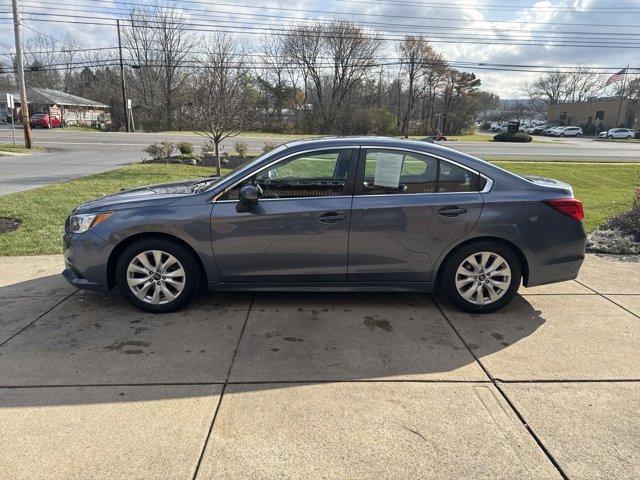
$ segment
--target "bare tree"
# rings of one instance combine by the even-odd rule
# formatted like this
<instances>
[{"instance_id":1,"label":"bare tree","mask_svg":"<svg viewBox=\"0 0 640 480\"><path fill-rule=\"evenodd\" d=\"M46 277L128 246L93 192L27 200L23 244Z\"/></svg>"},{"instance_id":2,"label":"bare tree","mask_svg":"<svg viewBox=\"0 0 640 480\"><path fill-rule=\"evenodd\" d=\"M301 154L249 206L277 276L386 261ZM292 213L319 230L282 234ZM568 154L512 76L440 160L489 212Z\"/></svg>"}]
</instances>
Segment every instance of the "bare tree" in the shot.
<instances>
[{"instance_id":1,"label":"bare tree","mask_svg":"<svg viewBox=\"0 0 640 480\"><path fill-rule=\"evenodd\" d=\"M406 99L401 124L401 131L408 139L410 120L416 103L429 93L434 93L436 80L443 75L439 73L444 70L445 64L440 55L436 53L424 37L408 35L399 46L398 51L401 61L399 79L402 85L402 79L406 79L407 87Z\"/></svg>"},{"instance_id":2,"label":"bare tree","mask_svg":"<svg viewBox=\"0 0 640 480\"><path fill-rule=\"evenodd\" d=\"M211 140L214 145L216 161L216 174L220 176L221 168L219 145L226 138L237 135L249 126L253 115L247 88L248 81L242 55L234 38L227 34L215 34L207 43L207 53L201 65L200 71L194 76L192 97L190 101L190 111L191 119L196 130Z\"/></svg>"},{"instance_id":3,"label":"bare tree","mask_svg":"<svg viewBox=\"0 0 640 480\"><path fill-rule=\"evenodd\" d=\"M286 93L286 83L288 64L285 54L285 46L284 37L271 35L262 37L262 62L265 67L264 74L258 78L264 83L262 84L268 86L267 91L271 94L273 101L273 113L275 113L277 128L281 128L283 120L283 111ZM269 110L270 102L267 102L267 117L271 116Z\"/></svg>"},{"instance_id":4,"label":"bare tree","mask_svg":"<svg viewBox=\"0 0 640 480\"><path fill-rule=\"evenodd\" d=\"M340 21L328 24L320 23L296 27L286 37L286 54L290 60L304 69L313 88L319 110L321 132L330 132L333 128L338 114L349 93L369 72L374 65L376 55L382 47L382 42L353 23Z\"/></svg>"},{"instance_id":5,"label":"bare tree","mask_svg":"<svg viewBox=\"0 0 640 480\"><path fill-rule=\"evenodd\" d=\"M568 101L577 102L586 101L598 91L601 89L605 80L601 74L595 74L585 67L579 67L567 74L566 96Z\"/></svg>"},{"instance_id":6,"label":"bare tree","mask_svg":"<svg viewBox=\"0 0 640 480\"><path fill-rule=\"evenodd\" d=\"M126 50L135 62L131 85L138 93L141 101L151 112L160 101L164 115L164 127L169 130L173 127L176 98L184 86L189 74L184 62L190 59L197 42L197 38L187 25L187 20L181 11L172 3L157 3L148 7L135 7L130 11L128 20L123 31L123 43Z\"/></svg>"}]
</instances>

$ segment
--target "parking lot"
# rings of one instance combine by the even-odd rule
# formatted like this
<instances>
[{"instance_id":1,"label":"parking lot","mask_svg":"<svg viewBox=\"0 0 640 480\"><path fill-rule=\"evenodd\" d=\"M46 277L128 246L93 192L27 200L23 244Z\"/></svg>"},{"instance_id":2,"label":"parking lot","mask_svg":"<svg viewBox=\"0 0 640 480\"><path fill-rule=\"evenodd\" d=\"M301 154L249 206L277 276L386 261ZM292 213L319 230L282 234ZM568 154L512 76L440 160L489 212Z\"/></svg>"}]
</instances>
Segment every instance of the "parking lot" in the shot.
<instances>
[{"instance_id":1,"label":"parking lot","mask_svg":"<svg viewBox=\"0 0 640 480\"><path fill-rule=\"evenodd\" d=\"M156 317L132 309L118 296L76 291L61 279L62 257L0 257L0 477L13 479L160 478L634 478L640 477L640 264L638 258L618 259L590 255L577 281L525 290L504 310L483 317L459 313L439 296L400 294L204 294L189 309Z\"/></svg>"}]
</instances>

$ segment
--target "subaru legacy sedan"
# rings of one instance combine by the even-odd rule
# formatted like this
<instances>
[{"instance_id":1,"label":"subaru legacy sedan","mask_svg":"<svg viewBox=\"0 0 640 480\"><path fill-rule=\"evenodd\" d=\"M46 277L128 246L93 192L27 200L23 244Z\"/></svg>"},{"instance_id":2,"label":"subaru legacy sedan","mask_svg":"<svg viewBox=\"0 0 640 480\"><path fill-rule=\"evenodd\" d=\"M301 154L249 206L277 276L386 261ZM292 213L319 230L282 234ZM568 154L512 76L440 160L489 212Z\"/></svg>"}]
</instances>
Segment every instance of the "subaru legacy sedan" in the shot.
<instances>
[{"instance_id":1,"label":"subaru legacy sedan","mask_svg":"<svg viewBox=\"0 0 640 480\"><path fill-rule=\"evenodd\" d=\"M109 195L76 207L66 221L64 238L65 278L76 287L106 291L117 286L131 304L149 312L168 312L186 304L203 286L211 290L400 291L443 292L462 310L478 313L494 311L508 303L523 282L526 287L574 279L584 259L585 243L582 206L569 185L552 179L516 175L474 157L430 143L386 138L356 137L298 141L285 144L224 176L138 188Z\"/></svg>"}]
</instances>

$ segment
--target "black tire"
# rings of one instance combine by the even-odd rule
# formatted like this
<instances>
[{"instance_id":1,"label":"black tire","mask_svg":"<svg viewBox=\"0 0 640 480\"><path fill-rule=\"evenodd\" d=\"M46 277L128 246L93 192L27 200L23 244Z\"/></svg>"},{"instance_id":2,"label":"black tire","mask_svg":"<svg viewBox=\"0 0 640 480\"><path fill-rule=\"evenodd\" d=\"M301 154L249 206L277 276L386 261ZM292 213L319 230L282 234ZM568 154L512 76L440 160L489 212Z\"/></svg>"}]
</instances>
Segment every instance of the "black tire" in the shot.
<instances>
[{"instance_id":1,"label":"black tire","mask_svg":"<svg viewBox=\"0 0 640 480\"><path fill-rule=\"evenodd\" d=\"M577 132L576 137L580 137L583 135L579 133L578 134Z\"/></svg>"},{"instance_id":2,"label":"black tire","mask_svg":"<svg viewBox=\"0 0 640 480\"><path fill-rule=\"evenodd\" d=\"M611 140L615 137L611 136L613 135L609 135L607 138Z\"/></svg>"},{"instance_id":3,"label":"black tire","mask_svg":"<svg viewBox=\"0 0 640 480\"><path fill-rule=\"evenodd\" d=\"M466 245L452 252L447 258L440 277L440 288L459 309L472 313L489 313L501 308L511 301L520 286L522 278L522 271L519 258L510 247L501 243L490 241L478 241ZM507 263L511 272L511 279L508 287L502 296L492 303L482 305L468 301L461 296L456 286L456 280L457 270L469 256L479 252L491 252L501 256Z\"/></svg>"},{"instance_id":4,"label":"black tire","mask_svg":"<svg viewBox=\"0 0 640 480\"><path fill-rule=\"evenodd\" d=\"M119 256L116 265L116 282L120 291L127 301L141 310L153 313L164 313L174 311L188 303L199 290L200 282L200 273L198 263L191 252L178 243L161 238L150 238L131 243ZM137 297L128 285L127 276L127 269L131 261L139 254L150 250L159 250L175 257L181 265L185 272L183 290L172 300L166 303L154 304L144 301Z\"/></svg>"},{"instance_id":5,"label":"black tire","mask_svg":"<svg viewBox=\"0 0 640 480\"><path fill-rule=\"evenodd\" d=\"M560 137L565 137L565 134L564 133L560 133Z\"/></svg>"}]
</instances>

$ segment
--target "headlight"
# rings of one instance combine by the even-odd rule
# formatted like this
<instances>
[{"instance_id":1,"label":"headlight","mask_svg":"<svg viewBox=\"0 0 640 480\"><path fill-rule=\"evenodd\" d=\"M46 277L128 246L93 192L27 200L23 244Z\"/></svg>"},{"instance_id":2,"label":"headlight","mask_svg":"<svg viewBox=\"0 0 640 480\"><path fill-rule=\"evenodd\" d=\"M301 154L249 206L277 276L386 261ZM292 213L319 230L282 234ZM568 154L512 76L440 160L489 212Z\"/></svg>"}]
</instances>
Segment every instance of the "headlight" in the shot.
<instances>
[{"instance_id":1,"label":"headlight","mask_svg":"<svg viewBox=\"0 0 640 480\"><path fill-rule=\"evenodd\" d=\"M111 216L113 212L102 212L95 214L77 214L69 216L69 231L72 233L82 233L106 220Z\"/></svg>"}]
</instances>

